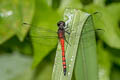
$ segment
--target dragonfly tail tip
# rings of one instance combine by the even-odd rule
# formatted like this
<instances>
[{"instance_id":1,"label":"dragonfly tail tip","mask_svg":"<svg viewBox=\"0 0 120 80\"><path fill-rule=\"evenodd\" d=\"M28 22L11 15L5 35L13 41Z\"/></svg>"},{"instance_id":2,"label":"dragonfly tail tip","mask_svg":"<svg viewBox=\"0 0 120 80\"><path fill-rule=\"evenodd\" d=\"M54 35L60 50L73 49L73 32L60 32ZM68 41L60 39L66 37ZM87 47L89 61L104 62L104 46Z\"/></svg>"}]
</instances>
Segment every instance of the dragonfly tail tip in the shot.
<instances>
[{"instance_id":1,"label":"dragonfly tail tip","mask_svg":"<svg viewBox=\"0 0 120 80\"><path fill-rule=\"evenodd\" d=\"M64 76L66 76L66 69L64 69Z\"/></svg>"}]
</instances>

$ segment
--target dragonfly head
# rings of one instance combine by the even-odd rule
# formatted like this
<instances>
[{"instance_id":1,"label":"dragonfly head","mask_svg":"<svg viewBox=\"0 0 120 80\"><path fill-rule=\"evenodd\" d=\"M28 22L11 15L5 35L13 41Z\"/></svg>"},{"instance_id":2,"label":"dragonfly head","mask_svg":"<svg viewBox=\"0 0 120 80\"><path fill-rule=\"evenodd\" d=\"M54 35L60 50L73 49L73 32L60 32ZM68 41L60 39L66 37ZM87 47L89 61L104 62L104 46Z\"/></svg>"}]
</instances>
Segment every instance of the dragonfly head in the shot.
<instances>
[{"instance_id":1,"label":"dragonfly head","mask_svg":"<svg viewBox=\"0 0 120 80\"><path fill-rule=\"evenodd\" d=\"M59 21L57 24L57 25L60 29L64 29L65 25L65 22L63 21Z\"/></svg>"}]
</instances>

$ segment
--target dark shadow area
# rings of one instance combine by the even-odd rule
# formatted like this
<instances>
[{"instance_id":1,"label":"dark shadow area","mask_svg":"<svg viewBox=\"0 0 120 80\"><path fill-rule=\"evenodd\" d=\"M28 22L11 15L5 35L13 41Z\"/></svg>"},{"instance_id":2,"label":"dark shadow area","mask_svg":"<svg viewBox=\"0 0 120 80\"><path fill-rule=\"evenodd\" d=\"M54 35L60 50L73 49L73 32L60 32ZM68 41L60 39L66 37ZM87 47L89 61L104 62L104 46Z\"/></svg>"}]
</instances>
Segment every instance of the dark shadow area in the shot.
<instances>
[{"instance_id":1,"label":"dark shadow area","mask_svg":"<svg viewBox=\"0 0 120 80\"><path fill-rule=\"evenodd\" d=\"M120 80L120 66L114 63L113 62L112 70L111 68L110 80Z\"/></svg>"},{"instance_id":2,"label":"dark shadow area","mask_svg":"<svg viewBox=\"0 0 120 80\"><path fill-rule=\"evenodd\" d=\"M3 53L12 53L14 51L20 51L20 53L27 55L32 55L32 46L30 42L31 41L26 39L22 42L20 42L18 38L15 36L11 38L2 44L0 46L0 51L1 55Z\"/></svg>"},{"instance_id":3,"label":"dark shadow area","mask_svg":"<svg viewBox=\"0 0 120 80\"><path fill-rule=\"evenodd\" d=\"M120 59L120 49L113 48L109 47L105 42L104 44L104 48L110 52L112 56L119 57Z\"/></svg>"},{"instance_id":4,"label":"dark shadow area","mask_svg":"<svg viewBox=\"0 0 120 80\"><path fill-rule=\"evenodd\" d=\"M36 69L35 70L32 80L37 80L37 78L39 77L40 74L43 74L42 72L44 71L47 66L51 66L52 65L53 66L54 63L54 59L55 59L56 48L51 51L42 61L41 63L40 62ZM50 70L50 72L52 77L52 70ZM46 75L47 73L43 75ZM50 78L49 80L51 80ZM52 67L53 68L53 67ZM48 73L49 73L49 72Z\"/></svg>"},{"instance_id":5,"label":"dark shadow area","mask_svg":"<svg viewBox=\"0 0 120 80\"><path fill-rule=\"evenodd\" d=\"M118 22L119 28L120 30L120 19Z\"/></svg>"},{"instance_id":6,"label":"dark shadow area","mask_svg":"<svg viewBox=\"0 0 120 80\"><path fill-rule=\"evenodd\" d=\"M112 3L116 3L120 2L120 0L106 0L105 3L105 5L110 5Z\"/></svg>"},{"instance_id":7,"label":"dark shadow area","mask_svg":"<svg viewBox=\"0 0 120 80\"><path fill-rule=\"evenodd\" d=\"M75 75L75 67L74 67L72 76L72 80L76 80Z\"/></svg>"},{"instance_id":8,"label":"dark shadow area","mask_svg":"<svg viewBox=\"0 0 120 80\"><path fill-rule=\"evenodd\" d=\"M119 61L115 62L116 61L113 61L111 70L110 75L110 80L120 80L120 68ZM106 43L102 44L104 45L104 49L110 52L110 56L115 57L113 58L118 58L119 60L120 56L120 49L113 48L109 47Z\"/></svg>"},{"instance_id":9,"label":"dark shadow area","mask_svg":"<svg viewBox=\"0 0 120 80\"><path fill-rule=\"evenodd\" d=\"M83 5L87 5L93 3L93 0L80 0L80 3L81 1Z\"/></svg>"},{"instance_id":10,"label":"dark shadow area","mask_svg":"<svg viewBox=\"0 0 120 80\"><path fill-rule=\"evenodd\" d=\"M55 11L56 10L59 8L61 1L62 0L52 0L52 7Z\"/></svg>"}]
</instances>

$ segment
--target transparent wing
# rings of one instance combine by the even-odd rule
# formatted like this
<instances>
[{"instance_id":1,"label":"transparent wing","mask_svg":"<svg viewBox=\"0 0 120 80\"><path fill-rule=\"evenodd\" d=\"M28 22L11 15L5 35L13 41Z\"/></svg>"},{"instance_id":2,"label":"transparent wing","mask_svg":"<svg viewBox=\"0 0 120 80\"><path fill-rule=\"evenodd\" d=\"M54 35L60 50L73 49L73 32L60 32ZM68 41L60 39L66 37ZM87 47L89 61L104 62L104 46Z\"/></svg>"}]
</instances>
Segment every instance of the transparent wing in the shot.
<instances>
[{"instance_id":1,"label":"transparent wing","mask_svg":"<svg viewBox=\"0 0 120 80\"><path fill-rule=\"evenodd\" d=\"M55 38L58 38L57 32L53 32L53 31L49 30L49 33L48 30L45 30L45 29L44 30L41 30L41 28L37 29L36 30L34 29L33 33L30 35L32 37L32 39L35 39L35 38L43 38L43 39L55 39ZM88 30L88 31L85 31L81 33L82 35L88 34L88 33L91 33L91 32L102 33L105 31L101 29L96 29L96 30ZM65 37L73 37L74 38L75 36L79 36L79 34L76 34L74 31L73 32L71 31L71 32L69 32L71 34L65 33ZM72 35L71 35L72 34Z\"/></svg>"},{"instance_id":2,"label":"transparent wing","mask_svg":"<svg viewBox=\"0 0 120 80\"><path fill-rule=\"evenodd\" d=\"M90 37L90 36L92 37L91 35L94 35L95 33L98 33L101 34L101 33L103 34L104 30L101 30L101 29L96 29L96 30L86 30L86 31L82 31L81 34L77 34L75 32L72 32L70 34L66 34L66 39L67 41L66 42L68 45L74 44L74 45L78 45L79 44L71 43L71 41L69 39L71 37L71 38L75 39L75 37L77 37L81 35L83 36L86 37L86 36L89 36ZM90 34L92 34L90 35Z\"/></svg>"},{"instance_id":3,"label":"transparent wing","mask_svg":"<svg viewBox=\"0 0 120 80\"><path fill-rule=\"evenodd\" d=\"M29 33L30 31L29 38L26 38L30 40L31 40L33 44L46 45L50 45L48 46L52 45L53 41L55 43L57 43L58 39L57 33L57 29L56 28L58 27L55 27L51 28L53 27L43 26L38 26L40 27L30 24L24 23L24 25L29 26L31 26L30 30Z\"/></svg>"},{"instance_id":4,"label":"transparent wing","mask_svg":"<svg viewBox=\"0 0 120 80\"><path fill-rule=\"evenodd\" d=\"M31 26L30 30L32 31L43 32L44 32L57 33L56 29L57 31L57 27L51 27L53 26L49 27L44 25L43 27L43 25L39 26L34 25L26 23L22 23L24 24L22 25ZM49 24L49 26L50 26L50 25Z\"/></svg>"},{"instance_id":5,"label":"transparent wing","mask_svg":"<svg viewBox=\"0 0 120 80\"><path fill-rule=\"evenodd\" d=\"M87 30L83 32L84 31L82 31L81 35L85 35L89 33L94 32L97 34L103 34L105 31L101 29L97 29L95 30ZM77 33L73 31L73 33L71 30L70 34L66 33L66 35L70 35L69 37L79 36L79 34L75 34ZM71 34L72 34L73 35L71 35Z\"/></svg>"},{"instance_id":6,"label":"transparent wing","mask_svg":"<svg viewBox=\"0 0 120 80\"><path fill-rule=\"evenodd\" d=\"M44 26L43 28L43 26L39 27L35 27L35 25L31 27L30 32L30 37L33 42L41 44L45 44L45 40L48 45L49 43L58 41L57 28L55 32L55 29L49 28L49 29ZM77 34L72 30L67 29L67 32L65 34L66 39L68 39L70 37L74 38L75 36L79 36L79 34ZM82 31L82 35L84 35L93 31L98 32L98 31L105 32L101 29L98 29L94 30L90 30L84 31L84 34Z\"/></svg>"}]
</instances>

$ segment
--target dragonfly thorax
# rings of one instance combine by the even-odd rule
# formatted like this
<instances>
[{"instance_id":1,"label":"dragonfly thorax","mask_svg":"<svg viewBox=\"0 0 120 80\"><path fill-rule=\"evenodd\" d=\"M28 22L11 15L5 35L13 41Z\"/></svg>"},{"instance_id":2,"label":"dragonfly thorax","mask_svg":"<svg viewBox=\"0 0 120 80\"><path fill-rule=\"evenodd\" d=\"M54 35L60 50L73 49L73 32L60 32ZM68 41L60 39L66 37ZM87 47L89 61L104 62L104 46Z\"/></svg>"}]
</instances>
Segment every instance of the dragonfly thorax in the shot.
<instances>
[{"instance_id":1,"label":"dragonfly thorax","mask_svg":"<svg viewBox=\"0 0 120 80\"><path fill-rule=\"evenodd\" d=\"M63 21L59 21L57 24L57 25L59 28L60 29L64 29L65 26L65 22Z\"/></svg>"},{"instance_id":2,"label":"dragonfly thorax","mask_svg":"<svg viewBox=\"0 0 120 80\"><path fill-rule=\"evenodd\" d=\"M59 38L63 38L65 35L65 30L63 29L58 29L58 36Z\"/></svg>"}]
</instances>

